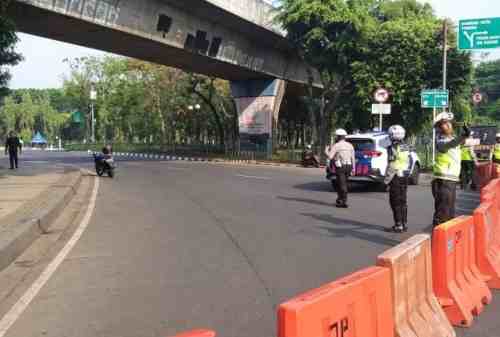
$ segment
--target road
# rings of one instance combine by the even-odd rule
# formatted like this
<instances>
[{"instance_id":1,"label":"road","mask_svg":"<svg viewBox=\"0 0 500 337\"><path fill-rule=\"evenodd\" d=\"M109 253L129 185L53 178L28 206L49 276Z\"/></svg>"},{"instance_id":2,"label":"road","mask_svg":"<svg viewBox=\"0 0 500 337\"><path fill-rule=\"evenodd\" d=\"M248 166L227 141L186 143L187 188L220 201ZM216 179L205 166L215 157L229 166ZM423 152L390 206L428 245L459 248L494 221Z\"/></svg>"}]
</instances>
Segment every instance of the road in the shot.
<instances>
[{"instance_id":1,"label":"road","mask_svg":"<svg viewBox=\"0 0 500 337\"><path fill-rule=\"evenodd\" d=\"M350 196L350 209L334 209L335 196L320 170L311 169L231 166L202 163L121 161L116 179L102 178L95 212L87 229L74 248L26 310L7 333L8 337L151 337L168 336L187 329L203 327L216 329L221 337L270 337L276 335L276 308L282 301L363 267L374 264L377 255L414 234L427 230L431 221L433 202L428 186L418 186L409 188L409 233L402 235L388 233L383 230L392 225L387 194L358 188ZM496 298L471 329L458 331L460 337L499 337L500 299ZM23 165L74 165L92 167L87 155L39 152L26 154ZM464 212L468 206L461 201Z\"/></svg>"}]
</instances>

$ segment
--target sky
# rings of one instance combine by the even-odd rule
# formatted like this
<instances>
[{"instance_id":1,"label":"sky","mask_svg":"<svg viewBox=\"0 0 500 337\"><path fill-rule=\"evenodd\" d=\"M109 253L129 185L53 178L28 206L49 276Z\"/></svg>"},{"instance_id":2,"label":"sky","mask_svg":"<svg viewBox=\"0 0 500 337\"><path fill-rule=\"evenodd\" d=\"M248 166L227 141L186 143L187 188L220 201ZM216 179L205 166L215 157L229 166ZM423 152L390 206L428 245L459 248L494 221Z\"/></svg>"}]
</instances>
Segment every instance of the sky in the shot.
<instances>
[{"instance_id":1,"label":"sky","mask_svg":"<svg viewBox=\"0 0 500 337\"><path fill-rule=\"evenodd\" d=\"M14 89L19 88L52 88L61 87L63 76L69 72L68 65L62 61L67 58L71 59L78 57L94 55L105 55L105 53L91 49L37 37L24 34L19 34L20 41L17 46L17 50L24 56L25 60L18 65L11 68L12 79L9 86ZM435 10L437 15L441 17L447 17L457 21L460 19L491 17L500 17L500 1L496 0L429 0L421 2L429 2ZM488 59L496 59L500 58L500 49L489 55ZM475 54L475 58L479 60L480 54Z\"/></svg>"}]
</instances>

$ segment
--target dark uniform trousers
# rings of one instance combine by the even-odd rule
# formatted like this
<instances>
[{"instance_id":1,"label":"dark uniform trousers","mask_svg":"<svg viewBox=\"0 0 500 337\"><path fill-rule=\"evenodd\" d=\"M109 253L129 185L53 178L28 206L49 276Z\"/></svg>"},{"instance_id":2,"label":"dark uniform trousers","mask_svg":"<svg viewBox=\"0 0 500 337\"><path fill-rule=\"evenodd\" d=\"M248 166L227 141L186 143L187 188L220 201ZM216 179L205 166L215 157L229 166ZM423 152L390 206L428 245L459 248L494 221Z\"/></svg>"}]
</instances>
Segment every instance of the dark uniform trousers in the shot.
<instances>
[{"instance_id":1,"label":"dark uniform trousers","mask_svg":"<svg viewBox=\"0 0 500 337\"><path fill-rule=\"evenodd\" d=\"M402 225L402 224L407 225L407 196L408 178L395 176L390 183L389 188L390 198L390 204L393 214L395 224Z\"/></svg>"},{"instance_id":2,"label":"dark uniform trousers","mask_svg":"<svg viewBox=\"0 0 500 337\"><path fill-rule=\"evenodd\" d=\"M473 178L474 171L475 165L474 161L461 161L461 188L463 189L467 187L471 182L474 183Z\"/></svg>"},{"instance_id":3,"label":"dark uniform trousers","mask_svg":"<svg viewBox=\"0 0 500 337\"><path fill-rule=\"evenodd\" d=\"M435 212L433 218L433 226L437 226L454 218L455 214L456 187L457 182L440 179L434 179L432 182L432 190L433 196L435 200Z\"/></svg>"},{"instance_id":4,"label":"dark uniform trousers","mask_svg":"<svg viewBox=\"0 0 500 337\"><path fill-rule=\"evenodd\" d=\"M11 169L16 168L18 168L18 154L17 150L9 150L9 154L10 166Z\"/></svg>"},{"instance_id":5,"label":"dark uniform trousers","mask_svg":"<svg viewBox=\"0 0 500 337\"><path fill-rule=\"evenodd\" d=\"M338 197L337 198L337 204L345 205L347 203L348 191L348 176L350 175L352 168L351 166L343 166L341 167L336 167L336 188Z\"/></svg>"}]
</instances>

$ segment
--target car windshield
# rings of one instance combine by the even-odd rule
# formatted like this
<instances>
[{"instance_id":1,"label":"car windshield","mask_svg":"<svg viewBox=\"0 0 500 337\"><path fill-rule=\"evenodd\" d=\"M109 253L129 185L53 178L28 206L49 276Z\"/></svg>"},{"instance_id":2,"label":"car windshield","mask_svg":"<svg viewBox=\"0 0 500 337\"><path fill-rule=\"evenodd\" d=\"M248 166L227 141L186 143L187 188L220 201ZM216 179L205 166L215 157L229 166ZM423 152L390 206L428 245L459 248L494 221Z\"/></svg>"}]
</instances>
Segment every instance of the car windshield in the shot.
<instances>
[{"instance_id":1,"label":"car windshield","mask_svg":"<svg viewBox=\"0 0 500 337\"><path fill-rule=\"evenodd\" d=\"M357 151L370 151L374 150L374 142L370 139L348 139L348 140L353 146L356 152Z\"/></svg>"}]
</instances>

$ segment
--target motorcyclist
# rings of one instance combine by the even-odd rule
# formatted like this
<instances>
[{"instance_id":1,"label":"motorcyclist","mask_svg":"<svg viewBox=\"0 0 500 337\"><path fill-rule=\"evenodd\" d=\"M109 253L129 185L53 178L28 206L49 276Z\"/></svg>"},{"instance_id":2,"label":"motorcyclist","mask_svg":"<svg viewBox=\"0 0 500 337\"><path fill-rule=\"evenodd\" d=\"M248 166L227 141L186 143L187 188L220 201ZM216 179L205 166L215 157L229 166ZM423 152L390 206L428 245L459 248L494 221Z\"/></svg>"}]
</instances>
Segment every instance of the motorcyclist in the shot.
<instances>
[{"instance_id":1,"label":"motorcyclist","mask_svg":"<svg viewBox=\"0 0 500 337\"><path fill-rule=\"evenodd\" d=\"M348 183L347 182L349 175L355 172L355 151L353 145L346 141L347 132L343 129L337 129L335 133L336 139L335 145L328 147L325 152L335 170L336 178L336 187L338 196L336 202L336 207L341 208L347 208Z\"/></svg>"},{"instance_id":2,"label":"motorcyclist","mask_svg":"<svg viewBox=\"0 0 500 337\"><path fill-rule=\"evenodd\" d=\"M305 167L313 166L314 167L319 167L319 162L318 158L314 155L314 153L312 149L312 145L308 144L302 155L302 165Z\"/></svg>"},{"instance_id":3,"label":"motorcyclist","mask_svg":"<svg viewBox=\"0 0 500 337\"><path fill-rule=\"evenodd\" d=\"M102 152L100 158L105 161L110 167L114 167L114 163L112 146L109 144L108 144L103 147L101 152Z\"/></svg>"},{"instance_id":4,"label":"motorcyclist","mask_svg":"<svg viewBox=\"0 0 500 337\"><path fill-rule=\"evenodd\" d=\"M399 125L393 125L388 130L389 136L391 140L391 144L388 149L388 166L384 181L386 185L389 185L389 195L390 205L393 213L394 225L390 230L397 233L407 232L407 194L408 178L410 174L412 163L409 146L403 142L406 135L405 129Z\"/></svg>"}]
</instances>

